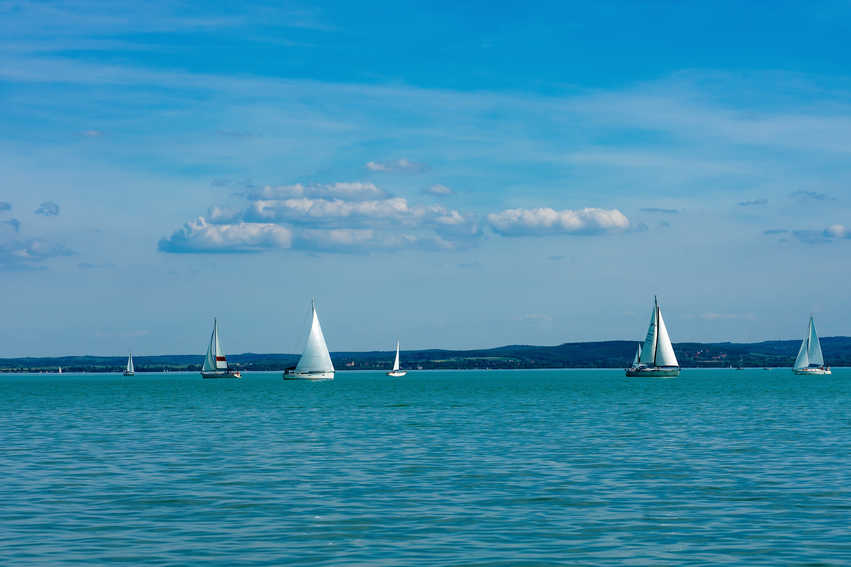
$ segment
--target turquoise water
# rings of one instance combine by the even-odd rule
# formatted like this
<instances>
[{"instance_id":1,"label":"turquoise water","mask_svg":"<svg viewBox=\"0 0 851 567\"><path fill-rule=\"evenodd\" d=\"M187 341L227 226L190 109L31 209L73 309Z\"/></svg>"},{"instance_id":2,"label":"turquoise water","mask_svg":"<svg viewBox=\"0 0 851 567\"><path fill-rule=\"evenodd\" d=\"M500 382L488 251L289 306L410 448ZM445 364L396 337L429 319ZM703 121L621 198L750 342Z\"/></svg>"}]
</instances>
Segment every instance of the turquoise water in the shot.
<instances>
[{"instance_id":1,"label":"turquoise water","mask_svg":"<svg viewBox=\"0 0 851 567\"><path fill-rule=\"evenodd\" d=\"M334 382L284 382L278 373L248 374L241 381L203 380L196 374L82 375L0 375L0 564L275 565L285 563L305 565L395 565L850 564L851 553L851 369L836 369L832 377L808 378L779 370L685 370L678 380L626 379L621 371L593 370L456 372L415 372L396 380L379 373L338 373Z\"/></svg>"}]
</instances>

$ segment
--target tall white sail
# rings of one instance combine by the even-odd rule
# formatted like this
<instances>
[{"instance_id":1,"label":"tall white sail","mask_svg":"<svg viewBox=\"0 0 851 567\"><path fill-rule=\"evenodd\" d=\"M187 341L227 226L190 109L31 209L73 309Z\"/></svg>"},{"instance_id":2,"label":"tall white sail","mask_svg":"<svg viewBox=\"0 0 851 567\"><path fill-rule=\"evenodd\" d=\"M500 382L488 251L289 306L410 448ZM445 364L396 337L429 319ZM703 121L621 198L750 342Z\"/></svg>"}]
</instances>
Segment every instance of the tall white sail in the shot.
<instances>
[{"instance_id":1,"label":"tall white sail","mask_svg":"<svg viewBox=\"0 0 851 567\"><path fill-rule=\"evenodd\" d=\"M396 352L393 368L392 371L397 371L400 369L399 342L397 339Z\"/></svg>"},{"instance_id":2,"label":"tall white sail","mask_svg":"<svg viewBox=\"0 0 851 567\"><path fill-rule=\"evenodd\" d=\"M808 343L807 355L809 359L809 364L820 366L824 366L824 360L819 338L816 331L813 317L811 316L809 322Z\"/></svg>"},{"instance_id":3,"label":"tall white sail","mask_svg":"<svg viewBox=\"0 0 851 567\"><path fill-rule=\"evenodd\" d=\"M657 338L658 329L657 322L657 312L658 310L654 304L650 322L645 340L641 348L641 352L639 360L641 364L651 365L655 365L655 361Z\"/></svg>"},{"instance_id":4,"label":"tall white sail","mask_svg":"<svg viewBox=\"0 0 851 567\"><path fill-rule=\"evenodd\" d=\"M130 353L128 357L128 360L126 366L125 372L128 373L135 373L134 366L132 357L132 353Z\"/></svg>"},{"instance_id":5,"label":"tall white sail","mask_svg":"<svg viewBox=\"0 0 851 567\"><path fill-rule=\"evenodd\" d=\"M324 372L335 372L319 321L314 302L312 306L312 322L303 353L295 369L295 373Z\"/></svg>"},{"instance_id":6,"label":"tall white sail","mask_svg":"<svg viewBox=\"0 0 851 567\"><path fill-rule=\"evenodd\" d=\"M794 368L798 369L807 368L809 365L808 349L809 337L809 333L802 341L798 354L795 361Z\"/></svg>"},{"instance_id":7,"label":"tall white sail","mask_svg":"<svg viewBox=\"0 0 851 567\"><path fill-rule=\"evenodd\" d=\"M633 362L633 367L634 367L638 366L640 359L642 348L642 347L641 343L639 343L637 349Z\"/></svg>"},{"instance_id":8,"label":"tall white sail","mask_svg":"<svg viewBox=\"0 0 851 567\"><path fill-rule=\"evenodd\" d=\"M214 327L208 348L202 368L202 372L212 372L216 370L227 370L228 367L227 362L219 337L217 323L217 321L214 317Z\"/></svg>"},{"instance_id":9,"label":"tall white sail","mask_svg":"<svg viewBox=\"0 0 851 567\"><path fill-rule=\"evenodd\" d=\"M661 309L657 306L657 323L658 331L656 352L655 361L656 366L679 366L673 348L671 341L669 336L661 313Z\"/></svg>"}]
</instances>

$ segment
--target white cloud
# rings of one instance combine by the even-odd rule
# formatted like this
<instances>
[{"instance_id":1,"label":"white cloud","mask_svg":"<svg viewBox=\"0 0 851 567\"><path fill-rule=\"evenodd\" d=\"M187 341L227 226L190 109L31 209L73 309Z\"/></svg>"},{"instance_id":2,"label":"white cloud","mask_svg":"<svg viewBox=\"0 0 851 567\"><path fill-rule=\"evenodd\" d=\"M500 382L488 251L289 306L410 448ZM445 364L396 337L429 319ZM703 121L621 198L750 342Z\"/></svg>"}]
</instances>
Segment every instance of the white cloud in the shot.
<instances>
[{"instance_id":1,"label":"white cloud","mask_svg":"<svg viewBox=\"0 0 851 567\"><path fill-rule=\"evenodd\" d=\"M452 195L454 193L452 189L444 185L440 184L436 184L422 191L425 192L424 193L440 197Z\"/></svg>"},{"instance_id":2,"label":"white cloud","mask_svg":"<svg viewBox=\"0 0 851 567\"><path fill-rule=\"evenodd\" d=\"M0 269L30 269L38 267L47 260L58 257L74 255L73 251L61 244L52 243L42 239L32 239L25 241L12 240L5 242L0 242Z\"/></svg>"},{"instance_id":3,"label":"white cloud","mask_svg":"<svg viewBox=\"0 0 851 567\"><path fill-rule=\"evenodd\" d=\"M396 171L419 172L426 170L428 167L421 163L413 162L405 158L400 158L402 159L382 162L369 161L364 166L371 171L376 172L389 172Z\"/></svg>"},{"instance_id":4,"label":"white cloud","mask_svg":"<svg viewBox=\"0 0 851 567\"><path fill-rule=\"evenodd\" d=\"M292 243L292 231L285 227L269 223L246 223L217 225L208 223L202 216L197 219L186 223L169 237L160 240L158 247L162 252L181 253L255 252L268 249L281 249L290 248Z\"/></svg>"},{"instance_id":5,"label":"white cloud","mask_svg":"<svg viewBox=\"0 0 851 567\"><path fill-rule=\"evenodd\" d=\"M337 224L341 222L375 221L389 219L403 221L416 213L408 207L406 199L400 198L392 198L383 200L350 202L338 199L329 200L324 199L294 198L282 200L262 200L252 202L244 214L244 220L251 222L287 222L299 224Z\"/></svg>"},{"instance_id":6,"label":"white cloud","mask_svg":"<svg viewBox=\"0 0 851 567\"><path fill-rule=\"evenodd\" d=\"M559 211L549 208L539 208L535 209L511 209L488 215L487 219L491 229L504 236L532 236L554 234L594 234L628 229L630 225L628 218L616 209L587 208L579 210L565 210Z\"/></svg>"},{"instance_id":7,"label":"white cloud","mask_svg":"<svg viewBox=\"0 0 851 567\"><path fill-rule=\"evenodd\" d=\"M311 198L335 198L348 201L371 200L386 198L387 194L372 183L356 182L341 182L325 185L306 185L299 184L280 186L268 186L258 189L253 189L245 193L245 197L250 200L278 200L302 197Z\"/></svg>"}]
</instances>

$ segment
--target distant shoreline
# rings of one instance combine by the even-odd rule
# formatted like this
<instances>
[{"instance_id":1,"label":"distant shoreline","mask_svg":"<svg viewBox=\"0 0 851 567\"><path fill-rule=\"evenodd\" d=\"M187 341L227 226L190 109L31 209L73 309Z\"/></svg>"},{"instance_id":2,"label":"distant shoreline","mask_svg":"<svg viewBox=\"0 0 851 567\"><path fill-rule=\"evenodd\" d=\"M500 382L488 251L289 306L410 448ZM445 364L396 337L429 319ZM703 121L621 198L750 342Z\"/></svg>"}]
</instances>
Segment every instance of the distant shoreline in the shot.
<instances>
[{"instance_id":1,"label":"distant shoreline","mask_svg":"<svg viewBox=\"0 0 851 567\"><path fill-rule=\"evenodd\" d=\"M556 346L511 345L487 349L452 350L444 349L402 350L401 359L403 368L418 370L601 368L625 368L631 364L638 341L620 341L567 342ZM800 344L799 339L750 343L674 343L674 349L682 368L718 368L741 366L745 368L774 368L791 367ZM0 358L0 372L34 373L55 372L61 366L65 372L107 373L124 370L127 355L111 356L84 356ZM203 353L188 355L133 355L137 372L159 372L200 371ZM331 352L332 360L337 370L389 370L395 352L389 351ZM280 371L298 362L299 354L275 354L244 353L227 355L229 364L244 371ZM851 337L825 337L820 340L826 361L831 367L851 366Z\"/></svg>"}]
</instances>

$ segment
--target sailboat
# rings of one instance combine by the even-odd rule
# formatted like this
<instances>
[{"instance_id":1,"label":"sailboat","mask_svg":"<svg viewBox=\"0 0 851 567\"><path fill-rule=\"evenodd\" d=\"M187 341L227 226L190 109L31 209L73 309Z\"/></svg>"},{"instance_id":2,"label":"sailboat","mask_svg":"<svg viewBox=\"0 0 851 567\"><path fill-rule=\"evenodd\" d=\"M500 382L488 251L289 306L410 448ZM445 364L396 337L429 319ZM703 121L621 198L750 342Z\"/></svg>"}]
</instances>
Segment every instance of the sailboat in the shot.
<instances>
[{"instance_id":1,"label":"sailboat","mask_svg":"<svg viewBox=\"0 0 851 567\"><path fill-rule=\"evenodd\" d=\"M126 367L123 373L124 376L135 376L135 371L132 357L132 353L129 353L127 362Z\"/></svg>"},{"instance_id":2,"label":"sailboat","mask_svg":"<svg viewBox=\"0 0 851 567\"><path fill-rule=\"evenodd\" d=\"M654 306L647 334L644 342L639 344L635 359L632 366L626 370L626 375L632 377L675 377L679 375L680 369L656 297L654 295Z\"/></svg>"},{"instance_id":3,"label":"sailboat","mask_svg":"<svg viewBox=\"0 0 851 567\"><path fill-rule=\"evenodd\" d=\"M335 372L317 314L314 298L312 302L312 322L302 355L296 367L286 369L282 376L286 380L333 380Z\"/></svg>"},{"instance_id":4,"label":"sailboat","mask_svg":"<svg viewBox=\"0 0 851 567\"><path fill-rule=\"evenodd\" d=\"M809 324L807 333L803 339L794 365L794 371L796 375L830 375L831 371L829 367L825 365L819 339L816 330L812 314L809 320Z\"/></svg>"},{"instance_id":5,"label":"sailboat","mask_svg":"<svg viewBox=\"0 0 851 567\"><path fill-rule=\"evenodd\" d=\"M408 371L400 370L399 342L397 339L396 349L396 353L393 368L390 372L387 373L388 376L397 377L401 377L406 375Z\"/></svg>"},{"instance_id":6,"label":"sailboat","mask_svg":"<svg viewBox=\"0 0 851 567\"><path fill-rule=\"evenodd\" d=\"M214 317L214 326L205 358L202 367L201 374L203 378L241 378L240 371L229 367L219 337L217 321Z\"/></svg>"}]
</instances>

